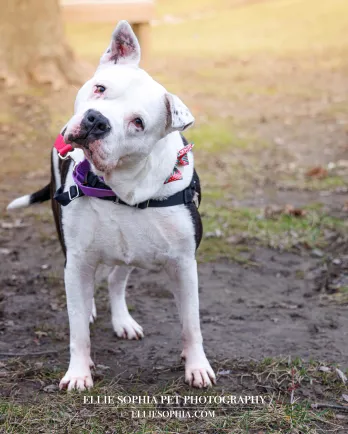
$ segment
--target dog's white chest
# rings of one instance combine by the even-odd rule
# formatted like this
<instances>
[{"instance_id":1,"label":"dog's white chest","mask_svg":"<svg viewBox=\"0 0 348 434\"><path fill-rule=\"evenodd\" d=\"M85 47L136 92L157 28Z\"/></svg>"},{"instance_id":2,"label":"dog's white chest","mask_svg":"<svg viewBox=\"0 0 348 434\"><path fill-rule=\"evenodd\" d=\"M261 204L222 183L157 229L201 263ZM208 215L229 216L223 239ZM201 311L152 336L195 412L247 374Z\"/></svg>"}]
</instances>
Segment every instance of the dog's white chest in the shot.
<instances>
[{"instance_id":1,"label":"dog's white chest","mask_svg":"<svg viewBox=\"0 0 348 434\"><path fill-rule=\"evenodd\" d=\"M194 248L194 239L193 226L189 212L184 205L180 206L157 209L153 208L142 210L123 205L119 205L93 198L80 198L78 203L71 203L63 212L63 229L68 251L79 252L97 258L99 262L109 265L120 264L120 263L150 269L158 269L170 258L174 258L179 255L183 248Z\"/></svg>"}]
</instances>

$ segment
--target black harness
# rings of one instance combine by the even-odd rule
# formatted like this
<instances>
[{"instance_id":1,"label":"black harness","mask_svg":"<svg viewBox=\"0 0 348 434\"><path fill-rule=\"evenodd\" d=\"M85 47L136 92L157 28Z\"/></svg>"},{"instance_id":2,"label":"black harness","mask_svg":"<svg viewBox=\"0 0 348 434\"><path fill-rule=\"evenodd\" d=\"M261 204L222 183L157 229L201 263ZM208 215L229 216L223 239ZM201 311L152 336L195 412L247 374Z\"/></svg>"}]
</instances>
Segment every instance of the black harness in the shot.
<instances>
[{"instance_id":1,"label":"black harness","mask_svg":"<svg viewBox=\"0 0 348 434\"><path fill-rule=\"evenodd\" d=\"M101 197L97 199L110 201L116 204L124 205L135 208L144 209L154 207L166 207L184 204L195 203L196 191L196 181L193 176L191 182L186 188L163 200L151 199L134 205L130 205L122 200L116 195ZM68 191L64 192L64 184L55 193L54 198L60 205L65 206L77 198L85 196L84 192L75 184L70 187ZM89 171L86 177L85 185L96 188L109 190L113 190L108 186L96 175L91 171Z\"/></svg>"}]
</instances>

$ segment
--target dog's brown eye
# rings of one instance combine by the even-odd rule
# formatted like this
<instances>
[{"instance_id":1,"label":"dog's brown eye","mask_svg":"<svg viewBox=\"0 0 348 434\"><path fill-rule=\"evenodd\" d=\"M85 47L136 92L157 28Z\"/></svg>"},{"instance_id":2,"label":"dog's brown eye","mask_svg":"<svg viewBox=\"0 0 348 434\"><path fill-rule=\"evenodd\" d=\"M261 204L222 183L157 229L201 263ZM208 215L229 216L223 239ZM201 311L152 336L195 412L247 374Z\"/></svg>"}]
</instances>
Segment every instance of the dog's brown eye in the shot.
<instances>
[{"instance_id":1,"label":"dog's brown eye","mask_svg":"<svg viewBox=\"0 0 348 434\"><path fill-rule=\"evenodd\" d=\"M95 88L95 93L100 93L100 94L105 92L106 88L104 86L100 85L96 85Z\"/></svg>"},{"instance_id":2,"label":"dog's brown eye","mask_svg":"<svg viewBox=\"0 0 348 434\"><path fill-rule=\"evenodd\" d=\"M135 118L133 121L133 123L137 128L144 129L144 124L141 118Z\"/></svg>"}]
</instances>

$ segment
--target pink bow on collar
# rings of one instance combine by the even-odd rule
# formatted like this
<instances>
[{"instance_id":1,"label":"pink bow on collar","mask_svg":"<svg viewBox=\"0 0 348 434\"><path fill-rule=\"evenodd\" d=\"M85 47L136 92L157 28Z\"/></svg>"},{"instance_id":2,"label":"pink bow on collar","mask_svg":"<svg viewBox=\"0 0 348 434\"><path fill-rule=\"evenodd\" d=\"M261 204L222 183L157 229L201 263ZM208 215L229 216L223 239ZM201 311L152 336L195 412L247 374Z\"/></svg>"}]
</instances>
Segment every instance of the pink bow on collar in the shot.
<instances>
[{"instance_id":1,"label":"pink bow on collar","mask_svg":"<svg viewBox=\"0 0 348 434\"><path fill-rule=\"evenodd\" d=\"M190 143L180 150L177 155L177 159L174 168L172 172L167 178L164 183L165 184L175 181L183 179L182 173L181 172L178 168L177 166L184 166L189 165L189 162L187 154L191 151L194 145L193 143Z\"/></svg>"}]
</instances>

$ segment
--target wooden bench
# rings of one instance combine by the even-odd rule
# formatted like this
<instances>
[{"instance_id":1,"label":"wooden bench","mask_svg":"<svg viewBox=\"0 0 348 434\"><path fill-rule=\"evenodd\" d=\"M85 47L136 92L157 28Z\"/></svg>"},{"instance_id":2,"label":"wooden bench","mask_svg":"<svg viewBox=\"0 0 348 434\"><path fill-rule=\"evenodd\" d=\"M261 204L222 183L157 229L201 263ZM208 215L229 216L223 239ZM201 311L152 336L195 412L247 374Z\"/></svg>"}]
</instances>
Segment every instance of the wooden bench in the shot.
<instances>
[{"instance_id":1,"label":"wooden bench","mask_svg":"<svg viewBox=\"0 0 348 434\"><path fill-rule=\"evenodd\" d=\"M154 0L60 0L62 8L63 18L66 22L88 22L93 23L98 22L111 23L115 23L120 20L124 19L131 23L133 29L139 40L142 51L142 65L146 64L148 60L150 47L150 22L154 17Z\"/></svg>"}]
</instances>

